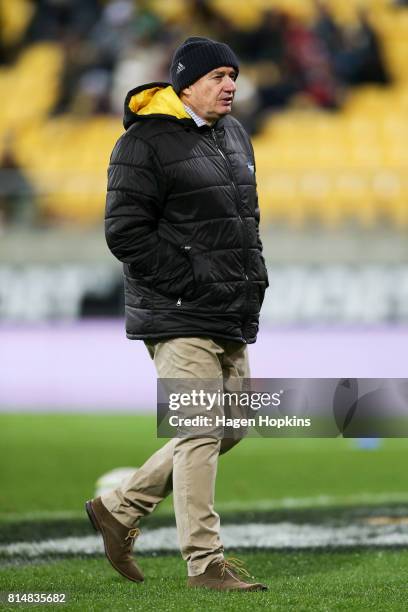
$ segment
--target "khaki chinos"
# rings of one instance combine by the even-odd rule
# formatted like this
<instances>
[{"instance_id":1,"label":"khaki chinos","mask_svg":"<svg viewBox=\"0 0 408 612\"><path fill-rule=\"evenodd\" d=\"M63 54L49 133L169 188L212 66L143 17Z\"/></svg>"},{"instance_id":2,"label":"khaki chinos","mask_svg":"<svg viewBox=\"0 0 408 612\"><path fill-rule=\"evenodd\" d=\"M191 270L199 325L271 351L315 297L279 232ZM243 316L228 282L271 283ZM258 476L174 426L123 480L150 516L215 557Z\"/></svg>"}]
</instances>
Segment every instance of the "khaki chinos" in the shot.
<instances>
[{"instance_id":1,"label":"khaki chinos","mask_svg":"<svg viewBox=\"0 0 408 612\"><path fill-rule=\"evenodd\" d=\"M172 439L156 452L127 480L117 489L102 496L102 502L117 520L129 528L134 527L140 518L151 513L160 502L172 491L179 543L183 559L187 561L188 575L195 576L203 573L212 560L223 558L223 547L220 537L220 519L214 508L214 498L218 456L232 448L240 439L208 437L185 438ZM236 390L236 378L250 378L247 347L242 343L216 339L193 337L180 338L145 343L154 362L159 379L217 379L225 391Z\"/></svg>"}]
</instances>

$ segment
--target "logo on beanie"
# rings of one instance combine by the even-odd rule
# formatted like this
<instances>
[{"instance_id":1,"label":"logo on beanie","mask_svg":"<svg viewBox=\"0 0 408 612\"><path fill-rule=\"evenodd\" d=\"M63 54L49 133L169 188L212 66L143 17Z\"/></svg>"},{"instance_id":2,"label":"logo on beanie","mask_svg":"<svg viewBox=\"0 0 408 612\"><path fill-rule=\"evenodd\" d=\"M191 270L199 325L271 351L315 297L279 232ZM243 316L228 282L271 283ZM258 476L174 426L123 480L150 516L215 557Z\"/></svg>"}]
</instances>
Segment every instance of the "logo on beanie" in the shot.
<instances>
[{"instance_id":1,"label":"logo on beanie","mask_svg":"<svg viewBox=\"0 0 408 612\"><path fill-rule=\"evenodd\" d=\"M177 66L176 74L178 74L184 70L185 68L185 67L180 61Z\"/></svg>"}]
</instances>

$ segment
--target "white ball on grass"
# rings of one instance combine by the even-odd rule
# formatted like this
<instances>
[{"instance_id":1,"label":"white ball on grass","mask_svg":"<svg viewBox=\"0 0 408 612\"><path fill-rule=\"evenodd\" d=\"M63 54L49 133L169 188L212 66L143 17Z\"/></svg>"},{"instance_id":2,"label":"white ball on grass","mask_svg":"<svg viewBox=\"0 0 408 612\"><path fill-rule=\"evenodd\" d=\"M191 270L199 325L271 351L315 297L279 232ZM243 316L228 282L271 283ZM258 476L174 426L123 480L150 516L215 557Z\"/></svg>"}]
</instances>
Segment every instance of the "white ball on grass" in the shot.
<instances>
[{"instance_id":1,"label":"white ball on grass","mask_svg":"<svg viewBox=\"0 0 408 612\"><path fill-rule=\"evenodd\" d=\"M119 467L107 472L98 478L96 482L95 497L97 497L107 493L115 489L119 486L125 483L125 481L131 478L137 470L139 468L133 467Z\"/></svg>"}]
</instances>

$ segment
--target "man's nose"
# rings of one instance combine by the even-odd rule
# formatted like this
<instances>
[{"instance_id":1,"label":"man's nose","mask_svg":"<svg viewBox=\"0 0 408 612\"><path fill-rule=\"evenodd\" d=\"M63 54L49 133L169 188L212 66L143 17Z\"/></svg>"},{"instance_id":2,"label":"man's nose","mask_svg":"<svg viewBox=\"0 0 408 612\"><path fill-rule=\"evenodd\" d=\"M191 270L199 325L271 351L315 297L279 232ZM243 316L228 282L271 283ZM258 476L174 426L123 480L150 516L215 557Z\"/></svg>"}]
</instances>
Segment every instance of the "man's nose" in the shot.
<instances>
[{"instance_id":1,"label":"man's nose","mask_svg":"<svg viewBox=\"0 0 408 612\"><path fill-rule=\"evenodd\" d=\"M235 79L234 81L231 77L227 77L225 82L224 85L224 90L227 92L232 93L236 91L236 86Z\"/></svg>"}]
</instances>

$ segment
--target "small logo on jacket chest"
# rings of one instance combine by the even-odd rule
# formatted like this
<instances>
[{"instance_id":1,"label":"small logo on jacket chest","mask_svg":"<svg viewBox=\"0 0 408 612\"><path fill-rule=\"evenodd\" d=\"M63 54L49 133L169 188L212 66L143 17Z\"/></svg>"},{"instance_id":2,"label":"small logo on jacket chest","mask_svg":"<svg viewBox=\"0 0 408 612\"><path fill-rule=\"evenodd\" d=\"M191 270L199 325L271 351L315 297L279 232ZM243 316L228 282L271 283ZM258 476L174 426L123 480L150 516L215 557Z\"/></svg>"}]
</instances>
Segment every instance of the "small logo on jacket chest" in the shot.
<instances>
[{"instance_id":1,"label":"small logo on jacket chest","mask_svg":"<svg viewBox=\"0 0 408 612\"><path fill-rule=\"evenodd\" d=\"M247 166L249 170L252 173L250 174L254 174L255 170L255 168L254 164L249 161L247 162Z\"/></svg>"}]
</instances>

